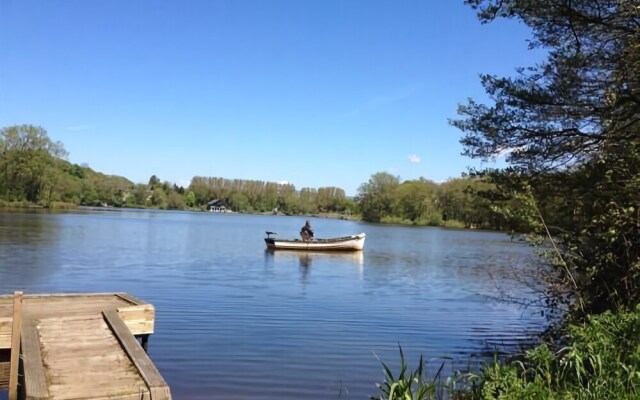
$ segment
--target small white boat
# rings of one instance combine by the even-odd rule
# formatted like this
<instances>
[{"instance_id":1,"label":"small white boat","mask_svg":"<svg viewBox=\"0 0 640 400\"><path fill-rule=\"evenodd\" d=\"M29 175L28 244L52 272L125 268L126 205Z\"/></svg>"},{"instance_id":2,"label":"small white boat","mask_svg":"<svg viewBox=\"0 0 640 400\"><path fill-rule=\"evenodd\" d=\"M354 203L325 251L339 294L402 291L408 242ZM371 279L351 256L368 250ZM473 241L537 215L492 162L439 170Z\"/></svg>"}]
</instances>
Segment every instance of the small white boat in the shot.
<instances>
[{"instance_id":1,"label":"small white boat","mask_svg":"<svg viewBox=\"0 0 640 400\"><path fill-rule=\"evenodd\" d=\"M279 239L271 236L275 232L267 232L267 237L264 239L268 249L298 250L307 251L360 251L364 249L365 233L361 233L357 235L346 236L342 237L323 239L314 239L309 241L305 241L298 239Z\"/></svg>"}]
</instances>

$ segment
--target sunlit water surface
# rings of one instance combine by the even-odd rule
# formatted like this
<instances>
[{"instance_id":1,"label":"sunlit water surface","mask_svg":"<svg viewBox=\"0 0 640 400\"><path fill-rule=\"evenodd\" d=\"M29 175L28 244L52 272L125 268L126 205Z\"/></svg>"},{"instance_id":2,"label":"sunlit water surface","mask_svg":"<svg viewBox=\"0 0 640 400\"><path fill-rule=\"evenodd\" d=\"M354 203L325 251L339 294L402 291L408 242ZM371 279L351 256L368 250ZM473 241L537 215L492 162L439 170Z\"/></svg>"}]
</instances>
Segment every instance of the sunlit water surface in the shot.
<instances>
[{"instance_id":1,"label":"sunlit water surface","mask_svg":"<svg viewBox=\"0 0 640 400\"><path fill-rule=\"evenodd\" d=\"M265 252L264 231L275 231L282 237L295 237L305 218L230 214L115 210L62 213L0 213L0 295L23 289L27 293L72 292L127 292L156 306L156 327L149 343L149 354L168 383L175 399L366 399L378 393L375 384L384 378L377 356L397 369L400 343L412 367L422 353L433 369L448 357L445 372L472 367L499 348L512 348L544 328L545 320L537 313L497 299L502 291L525 298L531 295L527 286L513 282L512 276L526 276L536 265L528 246L512 242L506 234L429 228L391 227L337 220L313 218L311 222L318 238L366 232L365 252L356 254Z\"/></svg>"}]
</instances>

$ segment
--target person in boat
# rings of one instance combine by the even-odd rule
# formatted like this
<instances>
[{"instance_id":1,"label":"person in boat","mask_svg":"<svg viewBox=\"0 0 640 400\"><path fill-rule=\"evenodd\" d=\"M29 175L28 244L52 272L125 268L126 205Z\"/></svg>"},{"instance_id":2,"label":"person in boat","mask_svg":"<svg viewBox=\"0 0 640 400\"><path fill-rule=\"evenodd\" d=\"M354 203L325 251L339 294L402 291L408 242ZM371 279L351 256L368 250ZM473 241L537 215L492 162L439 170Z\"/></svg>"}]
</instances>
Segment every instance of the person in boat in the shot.
<instances>
[{"instance_id":1,"label":"person in boat","mask_svg":"<svg viewBox=\"0 0 640 400\"><path fill-rule=\"evenodd\" d=\"M307 220L305 224L302 228L300 232L300 235L303 241L310 241L314 239L314 234L312 228L311 230L311 225L309 220Z\"/></svg>"}]
</instances>

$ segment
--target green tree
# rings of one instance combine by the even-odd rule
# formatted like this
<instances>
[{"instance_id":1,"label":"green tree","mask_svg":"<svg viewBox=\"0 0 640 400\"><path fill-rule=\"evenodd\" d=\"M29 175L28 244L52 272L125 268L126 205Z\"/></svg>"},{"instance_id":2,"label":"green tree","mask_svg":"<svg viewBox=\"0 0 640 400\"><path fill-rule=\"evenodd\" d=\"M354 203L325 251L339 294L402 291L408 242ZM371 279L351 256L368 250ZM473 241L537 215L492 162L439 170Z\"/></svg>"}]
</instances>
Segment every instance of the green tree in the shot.
<instances>
[{"instance_id":1,"label":"green tree","mask_svg":"<svg viewBox=\"0 0 640 400\"><path fill-rule=\"evenodd\" d=\"M190 207L194 207L196 203L196 199L195 194L194 192L190 190L191 191L186 192L184 196L184 200L187 206Z\"/></svg>"},{"instance_id":2,"label":"green tree","mask_svg":"<svg viewBox=\"0 0 640 400\"><path fill-rule=\"evenodd\" d=\"M231 197L231 205L232 209L236 211L243 212L247 211L249 206L249 202L247 198L244 194L240 193L234 193Z\"/></svg>"},{"instance_id":3,"label":"green tree","mask_svg":"<svg viewBox=\"0 0 640 400\"><path fill-rule=\"evenodd\" d=\"M57 174L46 172L53 166L55 159L65 158L67 154L61 142L53 142L43 128L31 125L19 125L0 129L0 194L9 200L36 202L41 201L41 194L46 185L53 186Z\"/></svg>"},{"instance_id":4,"label":"green tree","mask_svg":"<svg viewBox=\"0 0 640 400\"><path fill-rule=\"evenodd\" d=\"M148 185L150 190L156 189L154 188L159 185L160 185L161 181L160 180L156 175L152 175L149 180Z\"/></svg>"},{"instance_id":5,"label":"green tree","mask_svg":"<svg viewBox=\"0 0 640 400\"><path fill-rule=\"evenodd\" d=\"M136 184L133 189L132 194L135 199L135 204L142 206L146 206L150 196L150 192L146 184Z\"/></svg>"},{"instance_id":6,"label":"green tree","mask_svg":"<svg viewBox=\"0 0 640 400\"><path fill-rule=\"evenodd\" d=\"M283 212L290 213L299 213L299 199L295 189L295 186L290 184L278 184L278 206Z\"/></svg>"},{"instance_id":7,"label":"green tree","mask_svg":"<svg viewBox=\"0 0 640 400\"><path fill-rule=\"evenodd\" d=\"M51 201L60 201L77 204L80 204L82 193L82 188L84 172L77 164L71 164L66 161L58 159L54 164L54 169L57 173L57 177L55 185L51 187Z\"/></svg>"},{"instance_id":8,"label":"green tree","mask_svg":"<svg viewBox=\"0 0 640 400\"><path fill-rule=\"evenodd\" d=\"M184 210L186 205L183 196L181 195L176 191L171 190L167 197L166 203L167 205L167 209L174 210Z\"/></svg>"},{"instance_id":9,"label":"green tree","mask_svg":"<svg viewBox=\"0 0 640 400\"><path fill-rule=\"evenodd\" d=\"M322 187L317 189L317 197L316 201L318 209L326 212L331 211L335 212L343 209L345 199L345 195L344 190L336 187Z\"/></svg>"},{"instance_id":10,"label":"green tree","mask_svg":"<svg viewBox=\"0 0 640 400\"><path fill-rule=\"evenodd\" d=\"M131 208L136 207L137 205L135 194L132 192L131 192L126 195L124 203L124 206Z\"/></svg>"},{"instance_id":11,"label":"green tree","mask_svg":"<svg viewBox=\"0 0 640 400\"><path fill-rule=\"evenodd\" d=\"M357 204L353 199L349 199L347 197L344 201L343 206L345 213L350 217L360 212Z\"/></svg>"},{"instance_id":12,"label":"green tree","mask_svg":"<svg viewBox=\"0 0 640 400\"><path fill-rule=\"evenodd\" d=\"M193 177L190 184L189 189L191 191L195 194L196 200L196 205L200 206L206 204L210 199L210 192L208 187L206 178L202 177Z\"/></svg>"},{"instance_id":13,"label":"green tree","mask_svg":"<svg viewBox=\"0 0 640 400\"><path fill-rule=\"evenodd\" d=\"M358 195L357 202L365 221L380 222L384 217L393 215L394 204L396 200L396 190L400 184L400 178L385 172L380 172L373 175L367 183L362 184L358 190Z\"/></svg>"},{"instance_id":14,"label":"green tree","mask_svg":"<svg viewBox=\"0 0 640 400\"><path fill-rule=\"evenodd\" d=\"M548 195L549 191L563 194L566 205L555 209L555 219L564 224L555 230L563 239L562 281L573 291L581 312L599 312L637 304L640 300L640 233L638 227L640 200L640 17L636 2L596 0L543 0L535 1L467 0L484 23L499 18L516 18L534 31L530 47L545 49L548 55L546 61L531 67L519 69L516 78L482 75L482 82L490 99L489 106L472 100L458 109L462 119L451 122L466 134L461 141L468 156L484 159L505 155L510 168L492 176L505 194L530 187L536 210L550 210L547 204L558 201Z\"/></svg>"},{"instance_id":15,"label":"green tree","mask_svg":"<svg viewBox=\"0 0 640 400\"><path fill-rule=\"evenodd\" d=\"M283 211L292 214L296 214L300 212L300 200L298 194L293 190L282 194L283 198L281 200L282 207Z\"/></svg>"},{"instance_id":16,"label":"green tree","mask_svg":"<svg viewBox=\"0 0 640 400\"><path fill-rule=\"evenodd\" d=\"M270 211L277 207L278 203L278 184L273 182L266 182L264 189L264 195L263 199L265 211Z\"/></svg>"},{"instance_id":17,"label":"green tree","mask_svg":"<svg viewBox=\"0 0 640 400\"><path fill-rule=\"evenodd\" d=\"M300 212L304 214L308 214L317 212L317 208L316 203L318 193L316 189L312 188L302 188L300 191L299 198Z\"/></svg>"},{"instance_id":18,"label":"green tree","mask_svg":"<svg viewBox=\"0 0 640 400\"><path fill-rule=\"evenodd\" d=\"M162 209L168 209L168 200L167 195L164 190L160 187L156 187L156 188L152 190L151 195L150 201L152 206Z\"/></svg>"},{"instance_id":19,"label":"green tree","mask_svg":"<svg viewBox=\"0 0 640 400\"><path fill-rule=\"evenodd\" d=\"M98 195L94 189L92 185L86 185L82 187L81 200L81 205L90 206L100 206L100 199Z\"/></svg>"},{"instance_id":20,"label":"green tree","mask_svg":"<svg viewBox=\"0 0 640 400\"><path fill-rule=\"evenodd\" d=\"M438 186L431 181L423 179L408 181L403 182L397 189L396 214L405 219L415 222L422 219L431 219L435 221L440 221L440 211L438 203Z\"/></svg>"}]
</instances>

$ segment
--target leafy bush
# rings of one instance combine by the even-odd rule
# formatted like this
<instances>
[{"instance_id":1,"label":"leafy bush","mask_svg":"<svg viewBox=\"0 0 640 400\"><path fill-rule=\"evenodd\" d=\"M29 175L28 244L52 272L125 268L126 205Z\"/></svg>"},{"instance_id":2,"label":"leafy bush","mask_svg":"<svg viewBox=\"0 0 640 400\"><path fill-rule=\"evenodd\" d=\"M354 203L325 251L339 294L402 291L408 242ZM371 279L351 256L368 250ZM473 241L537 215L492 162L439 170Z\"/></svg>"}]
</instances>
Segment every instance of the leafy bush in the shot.
<instances>
[{"instance_id":1,"label":"leafy bush","mask_svg":"<svg viewBox=\"0 0 640 400\"><path fill-rule=\"evenodd\" d=\"M556 350L546 343L528 351L519 358L503 363L496 357L476 374L456 374L446 379L442 377L443 363L431 380L424 375L424 363L421 356L417 369L410 371L400 347L400 373L396 377L382 360L385 380L377 385L382 395L371 399L386 400L398 399L413 400L438 400L446 398L472 400L513 400L568 399L593 400L612 399L628 400L640 398L640 305L633 310L616 313L606 312L600 315L588 317L584 323L569 326L565 339L567 345Z\"/></svg>"},{"instance_id":2,"label":"leafy bush","mask_svg":"<svg viewBox=\"0 0 640 400\"><path fill-rule=\"evenodd\" d=\"M634 311L616 313L606 312L600 315L588 317L584 324L570 326L566 338L568 345L554 352L545 344L526 352L522 360L502 364L496 360L483 368L479 374L470 376L469 381L473 386L466 395L473 399L583 399L588 400L611 399L640 399L640 305Z\"/></svg>"}]
</instances>

